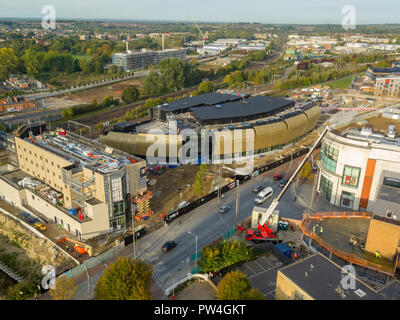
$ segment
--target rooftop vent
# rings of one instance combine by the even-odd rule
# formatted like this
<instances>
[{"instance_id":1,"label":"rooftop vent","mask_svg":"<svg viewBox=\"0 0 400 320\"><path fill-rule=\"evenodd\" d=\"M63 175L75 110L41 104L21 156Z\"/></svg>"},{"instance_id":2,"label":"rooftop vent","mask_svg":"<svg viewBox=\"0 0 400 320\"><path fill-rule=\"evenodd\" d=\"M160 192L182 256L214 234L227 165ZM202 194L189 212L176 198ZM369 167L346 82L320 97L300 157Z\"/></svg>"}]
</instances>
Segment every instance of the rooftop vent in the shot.
<instances>
[{"instance_id":1,"label":"rooftop vent","mask_svg":"<svg viewBox=\"0 0 400 320\"><path fill-rule=\"evenodd\" d=\"M222 106L218 104L213 106L216 108L221 109L222 107Z\"/></svg>"}]
</instances>

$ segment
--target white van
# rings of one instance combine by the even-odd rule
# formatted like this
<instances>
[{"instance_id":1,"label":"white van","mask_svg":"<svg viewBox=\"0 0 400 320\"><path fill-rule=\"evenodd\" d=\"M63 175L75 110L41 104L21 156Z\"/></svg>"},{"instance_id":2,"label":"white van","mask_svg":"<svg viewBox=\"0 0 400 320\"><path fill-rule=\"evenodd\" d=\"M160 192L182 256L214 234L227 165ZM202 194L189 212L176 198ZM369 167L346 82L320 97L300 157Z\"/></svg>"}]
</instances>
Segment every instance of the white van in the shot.
<instances>
[{"instance_id":1,"label":"white van","mask_svg":"<svg viewBox=\"0 0 400 320\"><path fill-rule=\"evenodd\" d=\"M267 187L260 192L255 199L255 203L260 204L264 203L265 201L273 195L273 189L271 187Z\"/></svg>"}]
</instances>

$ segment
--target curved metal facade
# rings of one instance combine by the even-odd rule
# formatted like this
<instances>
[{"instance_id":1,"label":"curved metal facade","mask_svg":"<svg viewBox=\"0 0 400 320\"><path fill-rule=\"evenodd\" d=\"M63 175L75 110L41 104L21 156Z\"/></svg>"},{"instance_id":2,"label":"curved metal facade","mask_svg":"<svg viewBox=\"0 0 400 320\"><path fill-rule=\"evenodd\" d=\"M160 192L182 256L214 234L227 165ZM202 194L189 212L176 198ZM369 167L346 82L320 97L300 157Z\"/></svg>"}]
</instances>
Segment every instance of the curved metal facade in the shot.
<instances>
[{"instance_id":1,"label":"curved metal facade","mask_svg":"<svg viewBox=\"0 0 400 320\"><path fill-rule=\"evenodd\" d=\"M296 116L275 123L255 126L253 128L217 131L214 133L215 139L218 142L214 150L214 156L218 158L221 155L228 154L240 149L246 151L246 138L254 136L254 151L273 147L289 143L297 138L302 136L311 131L315 126L321 114L320 107L313 107ZM144 157L147 151L157 140L165 142L167 154L173 155L182 147L182 138L178 135L158 135L141 133L135 134L115 132L112 131L107 134L99 137L100 142L110 146L132 154Z\"/></svg>"}]
</instances>

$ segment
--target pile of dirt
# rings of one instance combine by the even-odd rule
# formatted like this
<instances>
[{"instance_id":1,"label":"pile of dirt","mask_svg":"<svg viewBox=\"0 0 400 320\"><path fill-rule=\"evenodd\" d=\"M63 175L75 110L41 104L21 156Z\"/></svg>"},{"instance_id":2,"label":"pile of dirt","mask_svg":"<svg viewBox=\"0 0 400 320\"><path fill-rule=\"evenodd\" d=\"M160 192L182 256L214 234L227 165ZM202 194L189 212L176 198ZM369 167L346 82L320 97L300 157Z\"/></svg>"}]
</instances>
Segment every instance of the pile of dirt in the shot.
<instances>
[{"instance_id":1,"label":"pile of dirt","mask_svg":"<svg viewBox=\"0 0 400 320\"><path fill-rule=\"evenodd\" d=\"M0 242L1 254L12 254L17 257L17 259L21 266L28 265L27 261L31 261L32 269L41 265L49 264L55 267L59 270L64 270L75 265L73 261L67 258L60 250L55 247L46 239L41 238L25 228L23 225L6 216L0 215L0 235L1 233Z\"/></svg>"}]
</instances>

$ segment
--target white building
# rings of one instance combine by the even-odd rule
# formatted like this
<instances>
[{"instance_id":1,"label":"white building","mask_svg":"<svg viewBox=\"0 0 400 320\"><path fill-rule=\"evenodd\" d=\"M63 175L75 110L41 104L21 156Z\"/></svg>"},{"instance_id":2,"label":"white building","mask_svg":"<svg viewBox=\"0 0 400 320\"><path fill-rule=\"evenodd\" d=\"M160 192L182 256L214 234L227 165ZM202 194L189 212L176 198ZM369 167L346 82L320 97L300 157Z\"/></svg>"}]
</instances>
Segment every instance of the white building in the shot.
<instances>
[{"instance_id":1,"label":"white building","mask_svg":"<svg viewBox=\"0 0 400 320\"><path fill-rule=\"evenodd\" d=\"M380 133L374 133L368 127L361 130L351 130L344 136L333 133L328 133L322 142L321 151L321 158L318 162L319 169L318 174L317 188L320 198L324 198L333 205L355 210L369 211L384 216L400 220L400 138L392 139Z\"/></svg>"}]
</instances>

